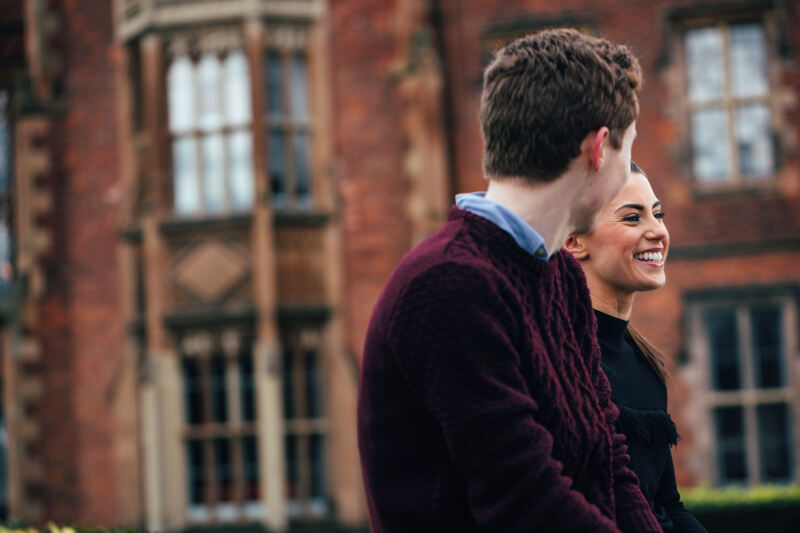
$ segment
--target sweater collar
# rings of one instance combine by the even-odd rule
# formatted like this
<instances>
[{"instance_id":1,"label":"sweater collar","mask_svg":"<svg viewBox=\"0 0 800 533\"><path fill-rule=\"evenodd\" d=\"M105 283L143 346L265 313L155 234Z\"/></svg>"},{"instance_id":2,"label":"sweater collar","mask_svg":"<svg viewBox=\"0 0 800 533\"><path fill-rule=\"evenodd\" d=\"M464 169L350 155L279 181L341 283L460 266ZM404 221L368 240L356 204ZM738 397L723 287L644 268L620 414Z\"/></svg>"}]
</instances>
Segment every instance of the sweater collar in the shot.
<instances>
[{"instance_id":1,"label":"sweater collar","mask_svg":"<svg viewBox=\"0 0 800 533\"><path fill-rule=\"evenodd\" d=\"M546 261L550 255L545 246L543 237L531 226L521 218L503 205L486 198L486 192L476 192L472 193L465 193L456 195L456 207L483 217L494 223L512 236L519 246L538 259Z\"/></svg>"},{"instance_id":2,"label":"sweater collar","mask_svg":"<svg viewBox=\"0 0 800 533\"><path fill-rule=\"evenodd\" d=\"M624 342L629 321L624 320L601 312L595 309L594 311L597 321L597 332L598 340L613 344L618 344Z\"/></svg>"},{"instance_id":3,"label":"sweater collar","mask_svg":"<svg viewBox=\"0 0 800 533\"><path fill-rule=\"evenodd\" d=\"M468 223L470 230L478 235L482 235L482 239L489 244L491 253L503 253L523 267L523 270L539 275L544 274L552 274L558 271L563 260L553 260L561 257L565 254L570 255L563 248L552 254L548 260L540 260L518 244L512 235L490 220L467 210L461 209L456 205L452 206L448 215L448 220L462 220Z\"/></svg>"}]
</instances>

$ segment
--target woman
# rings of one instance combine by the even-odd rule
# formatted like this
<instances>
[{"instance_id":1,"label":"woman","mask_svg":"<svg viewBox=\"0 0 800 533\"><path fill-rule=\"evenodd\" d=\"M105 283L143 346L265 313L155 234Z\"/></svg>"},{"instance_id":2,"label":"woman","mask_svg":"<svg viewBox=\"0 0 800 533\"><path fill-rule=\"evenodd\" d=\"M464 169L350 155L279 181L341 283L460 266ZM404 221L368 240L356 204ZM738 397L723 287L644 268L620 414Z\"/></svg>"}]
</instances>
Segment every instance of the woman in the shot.
<instances>
[{"instance_id":1,"label":"woman","mask_svg":"<svg viewBox=\"0 0 800 533\"><path fill-rule=\"evenodd\" d=\"M586 276L598 325L598 338L602 352L601 363L611 385L612 399L621 411L616 428L626 436L632 468L639 478L642 491L664 530L671 532L706 532L697 520L684 508L677 490L673 464L669 448L677 443L677 431L667 411L666 370L663 356L628 324L635 293L661 288L665 282L664 262L669 246L669 234L664 224L662 207L642 170L632 162L630 179L620 192L601 212L597 225L591 233L580 235L573 234L567 239L566 248L580 261Z\"/></svg>"}]
</instances>

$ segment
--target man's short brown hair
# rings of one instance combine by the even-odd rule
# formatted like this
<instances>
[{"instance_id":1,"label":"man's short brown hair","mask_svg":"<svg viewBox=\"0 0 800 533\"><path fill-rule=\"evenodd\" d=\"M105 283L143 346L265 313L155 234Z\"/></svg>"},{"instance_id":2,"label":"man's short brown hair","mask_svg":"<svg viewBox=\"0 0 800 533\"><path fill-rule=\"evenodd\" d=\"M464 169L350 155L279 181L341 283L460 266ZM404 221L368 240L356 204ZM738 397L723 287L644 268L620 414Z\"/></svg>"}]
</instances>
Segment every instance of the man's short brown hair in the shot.
<instances>
[{"instance_id":1,"label":"man's short brown hair","mask_svg":"<svg viewBox=\"0 0 800 533\"><path fill-rule=\"evenodd\" d=\"M639 110L636 93L641 85L642 77L638 61L626 47L570 29L555 29L544 31L516 40L499 51L485 72L480 114L484 145L484 170L488 178L498 179L514 176L536 181L551 181L561 175L580 152L580 144L587 134L604 126L609 128L611 146L619 150L625 131L637 117Z\"/></svg>"}]
</instances>

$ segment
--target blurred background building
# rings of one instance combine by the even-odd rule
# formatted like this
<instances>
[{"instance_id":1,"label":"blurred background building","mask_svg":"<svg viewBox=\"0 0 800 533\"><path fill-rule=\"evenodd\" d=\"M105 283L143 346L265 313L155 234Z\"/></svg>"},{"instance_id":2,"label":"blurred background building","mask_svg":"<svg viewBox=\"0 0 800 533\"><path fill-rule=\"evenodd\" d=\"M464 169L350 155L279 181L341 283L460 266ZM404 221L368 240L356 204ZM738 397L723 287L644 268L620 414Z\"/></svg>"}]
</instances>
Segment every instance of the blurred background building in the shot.
<instances>
[{"instance_id":1,"label":"blurred background building","mask_svg":"<svg viewBox=\"0 0 800 533\"><path fill-rule=\"evenodd\" d=\"M367 527L355 435L359 359L369 315L384 283L403 254L442 223L455 193L483 189L478 111L483 69L493 50L516 37L551 26L574 26L631 46L646 72L634 154L662 200L672 238L665 289L638 298L633 321L674 363L669 405L683 439L674 451L680 485L784 483L800 481L800 128L800 2L793 0L561 0L0 0L0 282L2 397L0 510L32 521L141 525L157 531L258 524L275 531L337 531Z\"/></svg>"}]
</instances>

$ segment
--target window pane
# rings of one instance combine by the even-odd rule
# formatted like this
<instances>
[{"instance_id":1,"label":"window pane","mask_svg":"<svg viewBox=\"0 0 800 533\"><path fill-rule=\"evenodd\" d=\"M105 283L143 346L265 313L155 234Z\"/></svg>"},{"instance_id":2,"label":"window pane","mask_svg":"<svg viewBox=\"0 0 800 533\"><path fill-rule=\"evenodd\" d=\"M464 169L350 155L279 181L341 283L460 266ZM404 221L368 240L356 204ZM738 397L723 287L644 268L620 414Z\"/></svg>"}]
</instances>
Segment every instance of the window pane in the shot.
<instances>
[{"instance_id":1,"label":"window pane","mask_svg":"<svg viewBox=\"0 0 800 533\"><path fill-rule=\"evenodd\" d=\"M189 500L191 504L204 504L207 484L204 465L203 452L203 442L199 440L193 439L187 441L187 469L189 489Z\"/></svg>"},{"instance_id":2,"label":"window pane","mask_svg":"<svg viewBox=\"0 0 800 533\"><path fill-rule=\"evenodd\" d=\"M767 482L783 481L789 479L792 471L791 466L790 441L788 409L786 404L773 404L769 405L759 405L757 409L759 432L759 446L762 481Z\"/></svg>"},{"instance_id":3,"label":"window pane","mask_svg":"<svg viewBox=\"0 0 800 533\"><path fill-rule=\"evenodd\" d=\"M783 363L781 326L782 318L781 309L775 306L752 308L751 313L752 337L753 348L755 385L760 388L780 387L784 385L784 368Z\"/></svg>"},{"instance_id":4,"label":"window pane","mask_svg":"<svg viewBox=\"0 0 800 533\"><path fill-rule=\"evenodd\" d=\"M5 297L10 288L14 276L13 259L13 235L9 224L10 216L10 208L7 204L0 206L0 298Z\"/></svg>"},{"instance_id":5,"label":"window pane","mask_svg":"<svg viewBox=\"0 0 800 533\"><path fill-rule=\"evenodd\" d=\"M198 79L200 91L200 110L199 123L200 127L206 131L211 131L220 128L222 124L221 98L220 93L221 75L219 61L215 54L207 53L203 57L198 64L197 68L198 72Z\"/></svg>"},{"instance_id":6,"label":"window pane","mask_svg":"<svg viewBox=\"0 0 800 533\"><path fill-rule=\"evenodd\" d=\"M244 466L243 471L245 483L245 499L248 501L257 501L260 497L259 472L258 461L257 440L255 436L245 436L242 440L242 454Z\"/></svg>"},{"instance_id":7,"label":"window pane","mask_svg":"<svg viewBox=\"0 0 800 533\"><path fill-rule=\"evenodd\" d=\"M298 203L303 207L309 207L311 204L311 185L310 166L309 137L309 133L297 133L295 136L295 150L297 174L297 195Z\"/></svg>"},{"instance_id":8,"label":"window pane","mask_svg":"<svg viewBox=\"0 0 800 533\"><path fill-rule=\"evenodd\" d=\"M249 74L246 56L240 49L229 53L225 60L225 98L227 121L227 125L247 125L251 119L251 106Z\"/></svg>"},{"instance_id":9,"label":"window pane","mask_svg":"<svg viewBox=\"0 0 800 533\"><path fill-rule=\"evenodd\" d=\"M723 109L708 109L693 112L691 118L691 125L693 156L693 167L695 178L701 182L715 182L724 181L729 173L729 167L728 118Z\"/></svg>"},{"instance_id":10,"label":"window pane","mask_svg":"<svg viewBox=\"0 0 800 533\"><path fill-rule=\"evenodd\" d=\"M326 467L325 455L324 436L317 434L313 434L311 438L310 446L309 450L311 455L310 459L312 479L311 480L311 497L323 499L327 498L326 479L325 475Z\"/></svg>"},{"instance_id":11,"label":"window pane","mask_svg":"<svg viewBox=\"0 0 800 533\"><path fill-rule=\"evenodd\" d=\"M214 457L216 484L216 499L219 503L233 500L233 477L231 457L231 444L229 439L225 438L216 438L214 441Z\"/></svg>"},{"instance_id":12,"label":"window pane","mask_svg":"<svg viewBox=\"0 0 800 533\"><path fill-rule=\"evenodd\" d=\"M285 149L285 137L282 131L272 131L269 136L269 159L271 194L272 204L277 207L283 207L286 203Z\"/></svg>"},{"instance_id":13,"label":"window pane","mask_svg":"<svg viewBox=\"0 0 800 533\"><path fill-rule=\"evenodd\" d=\"M773 170L773 149L771 137L770 116L768 106L761 104L742 106L737 108L735 120L737 141L739 156L740 171L743 176L762 177L769 176Z\"/></svg>"},{"instance_id":14,"label":"window pane","mask_svg":"<svg viewBox=\"0 0 800 533\"><path fill-rule=\"evenodd\" d=\"M302 121L308 119L308 85L307 64L305 56L297 54L292 57L291 82L291 99L292 115L294 119Z\"/></svg>"},{"instance_id":15,"label":"window pane","mask_svg":"<svg viewBox=\"0 0 800 533\"><path fill-rule=\"evenodd\" d=\"M731 309L713 309L706 313L705 320L710 344L712 367L712 382L714 390L733 390L741 388L737 327L735 311Z\"/></svg>"},{"instance_id":16,"label":"window pane","mask_svg":"<svg viewBox=\"0 0 800 533\"><path fill-rule=\"evenodd\" d=\"M219 213L224 209L225 203L224 163L223 161L224 155L223 136L220 134L212 134L204 137L202 141L203 159L204 191L204 198L205 210L210 213Z\"/></svg>"},{"instance_id":17,"label":"window pane","mask_svg":"<svg viewBox=\"0 0 800 533\"><path fill-rule=\"evenodd\" d=\"M169 122L170 130L174 133L186 132L194 128L195 105L194 94L193 66L190 59L184 55L175 59L170 65L167 79L168 89Z\"/></svg>"},{"instance_id":18,"label":"window pane","mask_svg":"<svg viewBox=\"0 0 800 533\"><path fill-rule=\"evenodd\" d=\"M287 499L296 499L298 496L299 470L297 449L298 443L298 438L292 434L288 434L285 438L286 468L287 481L286 485Z\"/></svg>"},{"instance_id":19,"label":"window pane","mask_svg":"<svg viewBox=\"0 0 800 533\"><path fill-rule=\"evenodd\" d=\"M11 159L12 155L11 148L11 125L8 117L9 103L9 93L6 91L0 91L0 193L6 193L11 185Z\"/></svg>"},{"instance_id":20,"label":"window pane","mask_svg":"<svg viewBox=\"0 0 800 533\"><path fill-rule=\"evenodd\" d=\"M324 416L324 405L322 381L322 376L318 362L318 357L315 351L309 350L305 350L305 365L306 399L308 412L306 417L311 418L320 418Z\"/></svg>"},{"instance_id":21,"label":"window pane","mask_svg":"<svg viewBox=\"0 0 800 533\"><path fill-rule=\"evenodd\" d=\"M252 139L249 131L232 132L228 137L229 171L232 209L241 211L248 210L252 207L253 198L252 145Z\"/></svg>"},{"instance_id":22,"label":"window pane","mask_svg":"<svg viewBox=\"0 0 800 533\"><path fill-rule=\"evenodd\" d=\"M282 372L284 418L288 420L296 417L294 402L294 360L293 355L288 346L284 346Z\"/></svg>"},{"instance_id":23,"label":"window pane","mask_svg":"<svg viewBox=\"0 0 800 533\"><path fill-rule=\"evenodd\" d=\"M268 117L273 118L280 117L282 113L282 104L281 106L282 94L280 81L281 79L281 63L279 53L272 51L267 54L265 69L266 79L265 87Z\"/></svg>"},{"instance_id":24,"label":"window pane","mask_svg":"<svg viewBox=\"0 0 800 533\"><path fill-rule=\"evenodd\" d=\"M714 409L714 416L717 444L719 477L721 482L745 481L747 477L747 471L743 419L743 411L741 407L723 407Z\"/></svg>"},{"instance_id":25,"label":"window pane","mask_svg":"<svg viewBox=\"0 0 800 533\"><path fill-rule=\"evenodd\" d=\"M759 24L743 24L731 26L730 30L732 90L734 95L738 97L747 97L765 95L768 89L766 58L764 43L764 30Z\"/></svg>"},{"instance_id":26,"label":"window pane","mask_svg":"<svg viewBox=\"0 0 800 533\"><path fill-rule=\"evenodd\" d=\"M226 386L225 363L223 357L212 357L210 364L211 380L211 391L213 422L219 423L223 423L227 422L227 401Z\"/></svg>"},{"instance_id":27,"label":"window pane","mask_svg":"<svg viewBox=\"0 0 800 533\"><path fill-rule=\"evenodd\" d=\"M249 349L246 353L241 355L239 359L241 398L241 407L242 411L241 416L242 420L246 422L255 420L255 400L253 362L253 358Z\"/></svg>"},{"instance_id":28,"label":"window pane","mask_svg":"<svg viewBox=\"0 0 800 533\"><path fill-rule=\"evenodd\" d=\"M688 31L685 38L686 50L686 59L688 79L688 92L690 100L694 102L702 102L722 98L724 94L724 85L725 81L724 70L723 41L721 32L716 28L703 28Z\"/></svg>"},{"instance_id":29,"label":"window pane","mask_svg":"<svg viewBox=\"0 0 800 533\"><path fill-rule=\"evenodd\" d=\"M203 413L202 383L199 365L197 360L193 358L184 358L182 363L183 369L184 400L185 404L185 413L186 423L190 425L202 424L204 420Z\"/></svg>"},{"instance_id":30,"label":"window pane","mask_svg":"<svg viewBox=\"0 0 800 533\"><path fill-rule=\"evenodd\" d=\"M176 139L173 143L173 168L174 190L174 207L177 214L189 214L198 212L200 208L200 196L198 184L197 153L197 145L195 139L190 137Z\"/></svg>"}]
</instances>

